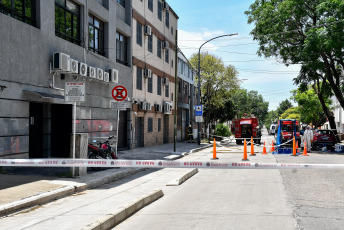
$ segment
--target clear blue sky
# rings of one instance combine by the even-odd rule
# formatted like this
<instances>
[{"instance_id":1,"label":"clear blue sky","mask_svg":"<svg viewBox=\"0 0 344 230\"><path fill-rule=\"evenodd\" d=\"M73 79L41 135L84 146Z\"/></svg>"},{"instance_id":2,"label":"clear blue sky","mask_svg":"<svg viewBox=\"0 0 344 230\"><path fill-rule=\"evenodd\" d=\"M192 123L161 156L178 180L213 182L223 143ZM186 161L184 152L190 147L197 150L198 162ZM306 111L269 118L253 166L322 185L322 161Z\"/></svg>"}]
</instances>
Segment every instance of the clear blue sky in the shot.
<instances>
[{"instance_id":1,"label":"clear blue sky","mask_svg":"<svg viewBox=\"0 0 344 230\"><path fill-rule=\"evenodd\" d=\"M253 28L253 24L247 24L247 17L244 13L255 0L217 0L211 1L197 0L172 0L168 2L179 17L178 26L178 45L185 55L189 58L193 53L197 53L200 46L206 41L214 37L226 34L239 33L236 36L220 38L209 43L202 47L202 51L206 51L219 57L223 60L226 65L231 64L238 70L240 79L245 79L242 84L242 88L249 90L255 90L263 96L265 101L269 102L269 110L275 110L283 100L290 99L290 91L297 88L293 83L293 79L297 76L300 67L298 65L287 67L275 58L267 59L260 57L256 54L258 48L257 44L249 33Z\"/></svg>"}]
</instances>

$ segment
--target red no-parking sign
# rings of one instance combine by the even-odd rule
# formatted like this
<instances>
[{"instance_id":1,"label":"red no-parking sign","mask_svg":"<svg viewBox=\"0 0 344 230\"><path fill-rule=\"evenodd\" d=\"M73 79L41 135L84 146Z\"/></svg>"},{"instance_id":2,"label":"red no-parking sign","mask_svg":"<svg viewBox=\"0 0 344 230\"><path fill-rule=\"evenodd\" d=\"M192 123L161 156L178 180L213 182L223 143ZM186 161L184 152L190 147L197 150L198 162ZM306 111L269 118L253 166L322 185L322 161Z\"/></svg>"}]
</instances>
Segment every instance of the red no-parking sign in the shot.
<instances>
[{"instance_id":1,"label":"red no-parking sign","mask_svg":"<svg viewBox=\"0 0 344 230\"><path fill-rule=\"evenodd\" d=\"M117 101L123 101L127 96L127 91L125 87L123 86L117 86L113 88L112 93L112 97Z\"/></svg>"}]
</instances>

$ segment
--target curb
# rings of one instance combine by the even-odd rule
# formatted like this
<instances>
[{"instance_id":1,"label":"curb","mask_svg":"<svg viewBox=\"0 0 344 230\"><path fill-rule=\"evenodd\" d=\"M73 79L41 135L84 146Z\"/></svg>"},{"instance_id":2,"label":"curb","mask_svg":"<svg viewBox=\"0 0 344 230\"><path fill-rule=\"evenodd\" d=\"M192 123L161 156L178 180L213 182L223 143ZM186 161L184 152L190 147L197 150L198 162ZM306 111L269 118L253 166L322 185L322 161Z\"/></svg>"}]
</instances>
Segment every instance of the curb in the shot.
<instances>
[{"instance_id":1,"label":"curb","mask_svg":"<svg viewBox=\"0 0 344 230\"><path fill-rule=\"evenodd\" d=\"M80 183L76 185L72 186L70 185L54 190L41 194L40 194L17 201L1 206L0 207L0 217L8 215L37 205L41 205L52 201L84 191L90 189L96 188L108 183L121 179L125 177L136 173L142 171L146 170L146 168L134 169L130 168L125 170L124 170L105 177L94 179L84 183Z\"/></svg>"},{"instance_id":2,"label":"curb","mask_svg":"<svg viewBox=\"0 0 344 230\"><path fill-rule=\"evenodd\" d=\"M193 169L189 172L180 178L178 178L174 180L173 180L167 184L165 185L168 186L178 186L183 183L197 173L198 173L198 169L196 168L194 169Z\"/></svg>"},{"instance_id":3,"label":"curb","mask_svg":"<svg viewBox=\"0 0 344 230\"><path fill-rule=\"evenodd\" d=\"M97 220L93 223L88 225L84 228L82 229L89 230L105 230L110 229L114 227L135 213L141 209L164 196L164 194L162 190L156 190L149 194L140 198L124 207L120 209L120 210L113 214L109 214L105 217L101 219Z\"/></svg>"}]
</instances>

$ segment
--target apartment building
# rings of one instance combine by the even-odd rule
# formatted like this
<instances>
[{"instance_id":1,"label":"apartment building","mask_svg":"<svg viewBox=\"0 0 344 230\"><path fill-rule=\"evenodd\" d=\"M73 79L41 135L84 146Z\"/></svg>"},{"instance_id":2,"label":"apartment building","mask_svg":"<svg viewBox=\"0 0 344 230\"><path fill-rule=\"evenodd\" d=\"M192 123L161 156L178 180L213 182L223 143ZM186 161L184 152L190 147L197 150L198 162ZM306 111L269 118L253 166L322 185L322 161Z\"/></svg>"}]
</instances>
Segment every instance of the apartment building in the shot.
<instances>
[{"instance_id":1,"label":"apartment building","mask_svg":"<svg viewBox=\"0 0 344 230\"><path fill-rule=\"evenodd\" d=\"M195 79L196 73L191 67L187 59L182 52L178 51L178 63L177 67L178 71L178 110L177 108L178 113L177 140L182 141L188 140L186 133L187 128L191 125L193 133L193 138L196 139L197 137L197 129L195 121L195 113L194 108L196 101L197 103L196 97L197 89L195 85Z\"/></svg>"},{"instance_id":2,"label":"apartment building","mask_svg":"<svg viewBox=\"0 0 344 230\"><path fill-rule=\"evenodd\" d=\"M102 139L119 132L118 141L119 148L129 148L131 144L131 102L128 102L127 110L120 112L120 123L117 131L117 112L111 109L112 97L112 89L116 86L121 85L127 89L127 96L131 101L133 94L131 41L132 37L132 15L131 0L9 0L0 2L0 128L0 158L33 158L56 157L70 157L70 147L72 128L72 120L73 102L65 102L65 84L71 82L85 83L85 101L76 103L76 133L87 133L90 141Z\"/></svg>"},{"instance_id":3,"label":"apartment building","mask_svg":"<svg viewBox=\"0 0 344 230\"><path fill-rule=\"evenodd\" d=\"M133 129L132 135L134 140L133 147L138 147L149 146L173 142L174 134L174 119L173 115L175 111L174 107L175 99L175 35L177 28L178 16L168 4L166 1L156 0L132 0L132 39L133 91L132 109L133 113L132 125Z\"/></svg>"}]
</instances>

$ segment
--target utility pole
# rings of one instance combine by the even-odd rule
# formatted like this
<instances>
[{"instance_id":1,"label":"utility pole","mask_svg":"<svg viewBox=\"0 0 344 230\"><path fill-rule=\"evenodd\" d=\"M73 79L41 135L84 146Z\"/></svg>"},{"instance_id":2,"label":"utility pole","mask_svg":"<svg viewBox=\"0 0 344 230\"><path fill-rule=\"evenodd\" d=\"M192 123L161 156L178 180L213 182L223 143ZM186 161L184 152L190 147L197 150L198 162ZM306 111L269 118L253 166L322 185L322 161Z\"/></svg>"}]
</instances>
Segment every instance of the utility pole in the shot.
<instances>
[{"instance_id":1,"label":"utility pole","mask_svg":"<svg viewBox=\"0 0 344 230\"><path fill-rule=\"evenodd\" d=\"M175 34L175 66L174 64L175 70L175 92L174 94L175 98L174 103L175 101L174 116L174 152L176 152L176 145L177 127L177 95L178 77L177 67L178 59L177 61L178 55L177 37L177 33L178 31L176 29Z\"/></svg>"}]
</instances>

